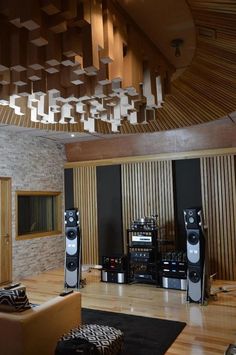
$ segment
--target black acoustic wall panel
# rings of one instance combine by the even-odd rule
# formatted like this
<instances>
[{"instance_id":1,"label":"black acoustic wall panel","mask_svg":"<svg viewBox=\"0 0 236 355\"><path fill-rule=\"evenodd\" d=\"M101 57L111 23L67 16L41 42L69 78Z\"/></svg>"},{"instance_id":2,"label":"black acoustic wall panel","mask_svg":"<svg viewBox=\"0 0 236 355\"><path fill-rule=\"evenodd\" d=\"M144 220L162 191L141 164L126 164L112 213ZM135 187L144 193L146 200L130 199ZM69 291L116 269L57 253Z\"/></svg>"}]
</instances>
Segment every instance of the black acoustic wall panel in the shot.
<instances>
[{"instance_id":1,"label":"black acoustic wall panel","mask_svg":"<svg viewBox=\"0 0 236 355\"><path fill-rule=\"evenodd\" d=\"M70 169L65 169L64 176L64 182L65 200L65 209L70 209L74 207L74 197L73 178L73 170L72 168Z\"/></svg>"},{"instance_id":2,"label":"black acoustic wall panel","mask_svg":"<svg viewBox=\"0 0 236 355\"><path fill-rule=\"evenodd\" d=\"M110 166L103 166L97 167L97 196L98 218L98 232L99 254L99 262L102 263L102 256L110 256L124 253L123 252L123 240L122 217L121 183L121 169L120 165L114 165Z\"/></svg>"},{"instance_id":3,"label":"black acoustic wall panel","mask_svg":"<svg viewBox=\"0 0 236 355\"><path fill-rule=\"evenodd\" d=\"M176 233L176 247L179 249L186 249L186 232L184 223L184 219L183 210L187 208L197 207L202 208L201 189L200 160L201 159L186 159L184 160L177 160L173 162L174 188L175 213Z\"/></svg>"}]
</instances>

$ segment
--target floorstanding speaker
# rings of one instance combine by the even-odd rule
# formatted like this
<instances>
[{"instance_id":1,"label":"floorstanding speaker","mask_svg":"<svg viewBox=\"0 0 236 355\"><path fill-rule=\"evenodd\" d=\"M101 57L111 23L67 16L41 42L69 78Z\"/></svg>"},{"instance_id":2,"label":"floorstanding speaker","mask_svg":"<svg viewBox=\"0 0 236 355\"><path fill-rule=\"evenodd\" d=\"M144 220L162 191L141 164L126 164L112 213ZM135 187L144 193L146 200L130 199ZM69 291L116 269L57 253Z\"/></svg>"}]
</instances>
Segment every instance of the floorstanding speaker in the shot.
<instances>
[{"instance_id":1,"label":"floorstanding speaker","mask_svg":"<svg viewBox=\"0 0 236 355\"><path fill-rule=\"evenodd\" d=\"M65 288L79 288L80 284L81 268L81 243L80 222L79 213L77 209L71 209L65 211L65 267Z\"/></svg>"},{"instance_id":2,"label":"floorstanding speaker","mask_svg":"<svg viewBox=\"0 0 236 355\"><path fill-rule=\"evenodd\" d=\"M187 238L187 300L190 302L204 303L205 287L205 239L204 234L202 228L202 223L201 210L196 208L197 209L188 209L184 210L184 215L185 223Z\"/></svg>"}]
</instances>

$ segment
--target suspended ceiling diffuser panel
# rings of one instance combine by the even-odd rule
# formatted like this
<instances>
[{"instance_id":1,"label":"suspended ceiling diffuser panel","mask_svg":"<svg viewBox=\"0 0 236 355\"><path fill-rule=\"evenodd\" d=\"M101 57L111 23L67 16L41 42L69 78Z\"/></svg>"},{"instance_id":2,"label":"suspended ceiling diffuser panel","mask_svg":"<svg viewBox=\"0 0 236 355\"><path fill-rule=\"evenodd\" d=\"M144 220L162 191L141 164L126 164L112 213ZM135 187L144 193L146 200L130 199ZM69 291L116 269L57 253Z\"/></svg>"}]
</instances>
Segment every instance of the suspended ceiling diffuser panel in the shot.
<instances>
[{"instance_id":1,"label":"suspended ceiling diffuser panel","mask_svg":"<svg viewBox=\"0 0 236 355\"><path fill-rule=\"evenodd\" d=\"M21 1L0 1L0 122L5 124L59 131L113 133L133 133L152 132L192 125L217 119L235 111L236 99L235 95L236 51L235 1L203 1L191 0L187 1L135 0L102 1L98 0L45 0L37 1L27 0ZM178 57L172 44L174 39L181 39L181 45L178 49Z\"/></svg>"}]
</instances>

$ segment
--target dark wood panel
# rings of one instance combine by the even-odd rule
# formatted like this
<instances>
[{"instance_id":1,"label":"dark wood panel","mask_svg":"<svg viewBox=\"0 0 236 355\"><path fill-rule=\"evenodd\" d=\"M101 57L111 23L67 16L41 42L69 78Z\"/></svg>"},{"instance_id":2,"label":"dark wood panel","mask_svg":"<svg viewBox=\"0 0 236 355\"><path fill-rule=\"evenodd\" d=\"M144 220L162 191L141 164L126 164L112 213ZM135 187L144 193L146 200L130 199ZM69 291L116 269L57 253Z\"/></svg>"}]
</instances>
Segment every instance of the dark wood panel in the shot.
<instances>
[{"instance_id":1,"label":"dark wood panel","mask_svg":"<svg viewBox=\"0 0 236 355\"><path fill-rule=\"evenodd\" d=\"M178 249L186 249L186 232L185 228L183 210L187 208L198 207L202 207L201 188L200 161L200 159L187 159L183 160L179 160L173 161L174 190L175 208L176 237L176 244Z\"/></svg>"},{"instance_id":2,"label":"dark wood panel","mask_svg":"<svg viewBox=\"0 0 236 355\"><path fill-rule=\"evenodd\" d=\"M73 174L73 169L65 169L64 174L64 181L65 199L65 209L69 209L74 207L74 193Z\"/></svg>"},{"instance_id":3,"label":"dark wood panel","mask_svg":"<svg viewBox=\"0 0 236 355\"><path fill-rule=\"evenodd\" d=\"M225 118L217 121L182 129L166 131L149 134L144 134L124 136L117 136L113 138L101 139L102 140L89 141L66 144L66 154L68 162L84 161L106 159L121 157L137 156L155 154L185 152L199 150L236 147L236 125L230 118Z\"/></svg>"},{"instance_id":4,"label":"dark wood panel","mask_svg":"<svg viewBox=\"0 0 236 355\"><path fill-rule=\"evenodd\" d=\"M123 254L123 239L122 216L121 186L121 171L120 165L113 165L111 166L100 166L96 168L97 176L97 204L98 226L98 236L99 258L99 263L102 264L102 256L110 256L118 254Z\"/></svg>"}]
</instances>

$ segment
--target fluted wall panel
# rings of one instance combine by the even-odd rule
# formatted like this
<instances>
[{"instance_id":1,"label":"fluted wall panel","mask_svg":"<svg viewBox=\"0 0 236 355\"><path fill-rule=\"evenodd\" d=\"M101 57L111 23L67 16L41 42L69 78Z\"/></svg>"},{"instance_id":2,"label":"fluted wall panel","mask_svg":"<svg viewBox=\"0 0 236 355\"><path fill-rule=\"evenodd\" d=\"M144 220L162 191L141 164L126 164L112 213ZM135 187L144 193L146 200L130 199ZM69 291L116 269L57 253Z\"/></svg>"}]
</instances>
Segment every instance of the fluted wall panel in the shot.
<instances>
[{"instance_id":1,"label":"fluted wall panel","mask_svg":"<svg viewBox=\"0 0 236 355\"><path fill-rule=\"evenodd\" d=\"M132 220L147 216L158 214L158 222L160 229L160 236L170 240L174 240L174 208L172 162L170 161L150 161L148 162L133 163L127 164L122 164L121 168L122 180L122 205L123 221L124 235L126 235L126 229L129 228Z\"/></svg>"},{"instance_id":2,"label":"fluted wall panel","mask_svg":"<svg viewBox=\"0 0 236 355\"><path fill-rule=\"evenodd\" d=\"M98 264L98 238L97 215L97 195L96 172L96 167L92 166L93 167L81 167L73 169L74 181L74 203L80 212L81 218L82 249L82 264Z\"/></svg>"},{"instance_id":3,"label":"fluted wall panel","mask_svg":"<svg viewBox=\"0 0 236 355\"><path fill-rule=\"evenodd\" d=\"M203 210L206 228L206 232L210 269L211 274L216 273L216 279L232 280L236 280L236 260L235 256L236 244L235 240L236 232L236 197L235 174L235 158L232 154L227 156L219 156L208 158L201 158L201 172L202 192Z\"/></svg>"}]
</instances>

